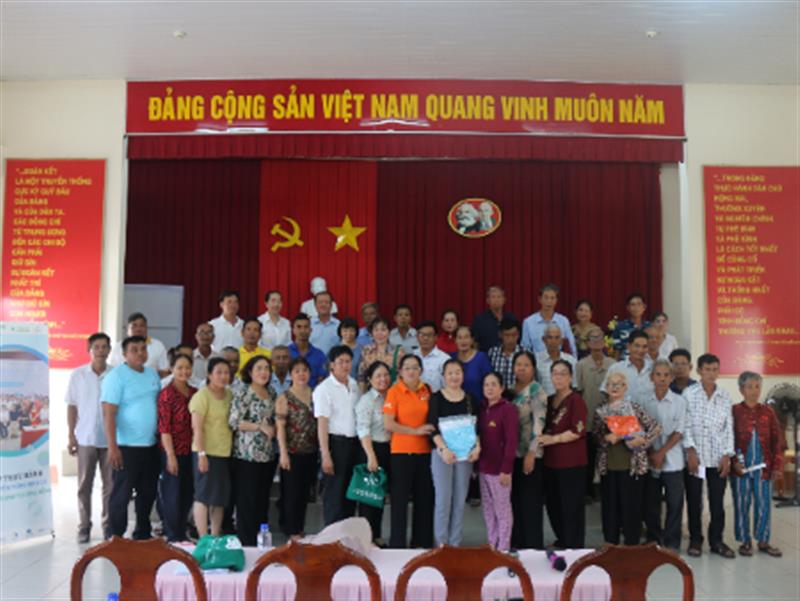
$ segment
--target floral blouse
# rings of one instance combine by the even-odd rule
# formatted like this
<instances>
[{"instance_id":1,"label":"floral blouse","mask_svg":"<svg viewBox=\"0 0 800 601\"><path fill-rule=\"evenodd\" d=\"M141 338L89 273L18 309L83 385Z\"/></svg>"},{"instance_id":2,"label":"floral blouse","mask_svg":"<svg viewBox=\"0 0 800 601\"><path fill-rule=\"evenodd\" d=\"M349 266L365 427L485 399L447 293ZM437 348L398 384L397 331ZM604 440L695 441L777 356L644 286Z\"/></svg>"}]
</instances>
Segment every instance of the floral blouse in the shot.
<instances>
[{"instance_id":1,"label":"floral blouse","mask_svg":"<svg viewBox=\"0 0 800 601\"><path fill-rule=\"evenodd\" d=\"M524 457L528 451L536 448L538 438L543 432L545 426L547 411L547 397L539 382L533 381L523 392L516 395L513 402L519 414L519 439L517 451L517 457ZM536 457L541 458L544 454L544 447L539 447L536 452Z\"/></svg>"},{"instance_id":2,"label":"floral blouse","mask_svg":"<svg viewBox=\"0 0 800 601\"><path fill-rule=\"evenodd\" d=\"M267 387L268 399L262 399L249 387L236 393L233 398L229 415L229 424L234 433L232 454L233 458L260 463L265 463L275 459L275 452L272 440L260 431L239 431L238 426L241 421L247 421L255 423L265 421L271 425L275 424L275 403L276 395L272 387Z\"/></svg>"},{"instance_id":3,"label":"floral blouse","mask_svg":"<svg viewBox=\"0 0 800 601\"><path fill-rule=\"evenodd\" d=\"M643 409L639 405L628 400L623 400L612 409L609 403L605 403L596 409L591 431L595 437L598 447L596 463L598 472L601 477L608 472L608 451L610 444L604 438L610 431L604 418L614 415L635 415L644 430L643 437L646 441L646 445L630 449L631 459L630 476L640 476L646 474L649 468L647 449L661 432L661 428L655 420Z\"/></svg>"},{"instance_id":4,"label":"floral blouse","mask_svg":"<svg viewBox=\"0 0 800 601\"><path fill-rule=\"evenodd\" d=\"M363 347L358 372L358 382L365 382L367 369L376 361L381 361L388 365L390 369L391 383L396 382L400 361L405 354L404 349L400 346L395 347L388 343L381 352L378 348L376 344L370 344Z\"/></svg>"},{"instance_id":5,"label":"floral blouse","mask_svg":"<svg viewBox=\"0 0 800 601\"><path fill-rule=\"evenodd\" d=\"M289 388L284 394L287 400L288 410L286 421L286 440L289 454L306 454L315 453L318 447L317 432L317 423L313 411L313 402L306 404L295 396Z\"/></svg>"}]
</instances>

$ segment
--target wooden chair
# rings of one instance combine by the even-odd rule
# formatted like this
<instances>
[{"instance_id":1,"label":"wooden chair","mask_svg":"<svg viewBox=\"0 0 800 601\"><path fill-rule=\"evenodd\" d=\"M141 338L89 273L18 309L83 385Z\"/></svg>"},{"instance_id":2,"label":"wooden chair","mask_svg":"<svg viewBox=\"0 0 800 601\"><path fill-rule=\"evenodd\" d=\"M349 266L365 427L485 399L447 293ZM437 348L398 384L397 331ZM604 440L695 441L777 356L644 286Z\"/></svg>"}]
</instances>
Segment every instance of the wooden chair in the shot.
<instances>
[{"instance_id":1,"label":"wooden chair","mask_svg":"<svg viewBox=\"0 0 800 601\"><path fill-rule=\"evenodd\" d=\"M664 564L671 564L679 570L683 578L683 601L694 601L694 581L691 569L675 552L667 550L654 543L641 546L616 546L607 544L601 549L576 560L566 571L559 601L571 601L571 596L577 578L582 571L591 566L599 566L609 574L611 582L611 601L641 601L646 599L647 581L654 570Z\"/></svg>"},{"instance_id":2,"label":"wooden chair","mask_svg":"<svg viewBox=\"0 0 800 601\"><path fill-rule=\"evenodd\" d=\"M247 578L245 601L256 601L260 577L263 570L272 564L279 563L290 569L295 576L297 587L295 599L299 601L331 599L331 582L336 572L344 566L353 565L359 567L366 573L370 588L370 600L380 601L382 596L380 578L374 565L370 560L346 547L339 542L317 545L299 543L293 541L288 544L270 551L259 558Z\"/></svg>"},{"instance_id":3,"label":"wooden chair","mask_svg":"<svg viewBox=\"0 0 800 601\"><path fill-rule=\"evenodd\" d=\"M184 564L188 569L192 577L197 601L207 601L207 593L203 575L196 560L187 552L170 545L160 538L156 538L143 541L135 541L114 536L109 540L88 549L74 566L71 576L71 601L82 601L82 582L88 563L98 558L105 558L112 562L119 572L121 588L119 596L120 601L139 599L157 599L155 586L156 574L160 566L169 561L176 560Z\"/></svg>"},{"instance_id":4,"label":"wooden chair","mask_svg":"<svg viewBox=\"0 0 800 601\"><path fill-rule=\"evenodd\" d=\"M460 548L445 545L412 558L404 565L397 580L395 595L395 601L405 601L410 578L419 568L430 567L439 571L444 578L447 586L447 601L473 601L481 598L481 591L485 577L495 569L504 567L513 570L519 579L525 601L534 601L534 592L530 577L519 560L509 555L496 550L489 546Z\"/></svg>"}]
</instances>

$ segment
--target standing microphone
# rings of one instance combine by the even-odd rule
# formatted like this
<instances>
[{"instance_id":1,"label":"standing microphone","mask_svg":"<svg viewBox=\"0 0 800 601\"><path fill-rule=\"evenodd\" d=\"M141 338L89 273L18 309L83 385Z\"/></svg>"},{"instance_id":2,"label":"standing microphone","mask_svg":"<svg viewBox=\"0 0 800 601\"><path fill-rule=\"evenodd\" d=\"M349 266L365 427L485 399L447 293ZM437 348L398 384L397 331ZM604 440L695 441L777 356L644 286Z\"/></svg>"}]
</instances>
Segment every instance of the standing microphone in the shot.
<instances>
[{"instance_id":1,"label":"standing microphone","mask_svg":"<svg viewBox=\"0 0 800 601\"><path fill-rule=\"evenodd\" d=\"M567 565L565 558L562 556L557 555L554 551L548 549L546 552L547 559L549 560L552 569L559 571L563 571L566 569Z\"/></svg>"}]
</instances>

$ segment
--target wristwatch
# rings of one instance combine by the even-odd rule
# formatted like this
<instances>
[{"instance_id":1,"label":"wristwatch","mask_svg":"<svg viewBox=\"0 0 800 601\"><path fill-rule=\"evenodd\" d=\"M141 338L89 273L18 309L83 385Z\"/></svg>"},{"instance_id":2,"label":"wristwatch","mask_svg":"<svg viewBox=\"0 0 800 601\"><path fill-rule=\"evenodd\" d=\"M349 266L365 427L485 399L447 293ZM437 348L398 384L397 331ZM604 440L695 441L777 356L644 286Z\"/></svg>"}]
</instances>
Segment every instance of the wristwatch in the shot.
<instances>
[{"instance_id":1,"label":"wristwatch","mask_svg":"<svg viewBox=\"0 0 800 601\"><path fill-rule=\"evenodd\" d=\"M206 451L198 451L198 453L197 453L199 457L205 457L206 455Z\"/></svg>"}]
</instances>

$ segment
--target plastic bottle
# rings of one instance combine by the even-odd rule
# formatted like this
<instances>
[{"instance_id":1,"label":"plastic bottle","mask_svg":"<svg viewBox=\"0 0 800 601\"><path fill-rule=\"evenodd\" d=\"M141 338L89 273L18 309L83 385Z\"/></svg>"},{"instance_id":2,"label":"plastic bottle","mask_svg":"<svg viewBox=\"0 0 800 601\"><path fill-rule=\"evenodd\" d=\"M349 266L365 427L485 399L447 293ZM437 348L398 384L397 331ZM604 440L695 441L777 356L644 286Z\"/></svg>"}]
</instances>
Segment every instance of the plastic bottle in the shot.
<instances>
[{"instance_id":1,"label":"plastic bottle","mask_svg":"<svg viewBox=\"0 0 800 601\"><path fill-rule=\"evenodd\" d=\"M266 549L272 547L272 536L268 524L264 523L260 525L260 530L257 536L257 545L258 549Z\"/></svg>"},{"instance_id":2,"label":"plastic bottle","mask_svg":"<svg viewBox=\"0 0 800 601\"><path fill-rule=\"evenodd\" d=\"M119 594L115 592L108 593L107 600L108 601L119 601Z\"/></svg>"}]
</instances>

